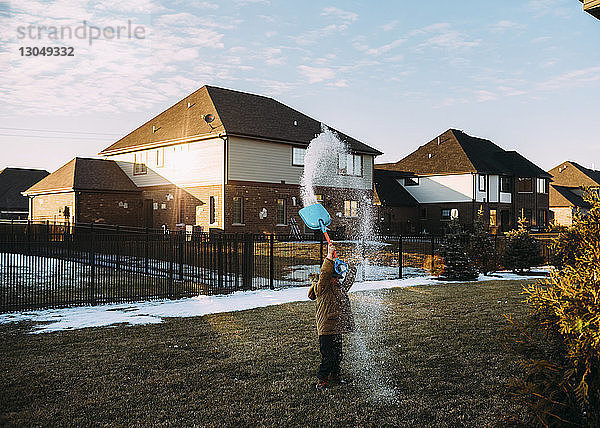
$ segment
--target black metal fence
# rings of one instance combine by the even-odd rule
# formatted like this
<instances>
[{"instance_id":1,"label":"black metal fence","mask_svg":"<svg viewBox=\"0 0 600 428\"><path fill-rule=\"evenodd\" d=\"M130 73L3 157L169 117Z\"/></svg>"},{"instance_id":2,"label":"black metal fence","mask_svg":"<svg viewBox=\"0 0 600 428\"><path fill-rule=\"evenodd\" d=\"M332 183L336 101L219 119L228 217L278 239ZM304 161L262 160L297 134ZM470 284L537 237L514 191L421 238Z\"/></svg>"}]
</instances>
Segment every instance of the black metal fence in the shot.
<instances>
[{"instance_id":1,"label":"black metal fence","mask_svg":"<svg viewBox=\"0 0 600 428\"><path fill-rule=\"evenodd\" d=\"M145 229L83 224L69 225L61 224L0 221L0 312L17 310L193 296L201 294L224 294L236 291L309 284L310 273L317 273L326 253L326 243L311 236L292 238L279 235L170 232ZM437 252L444 237L430 235L381 237L371 240L342 240L335 242L338 250L346 260L359 266L359 280L381 280L423 275L435 269ZM495 247L500 255L502 240L497 238Z\"/></svg>"}]
</instances>

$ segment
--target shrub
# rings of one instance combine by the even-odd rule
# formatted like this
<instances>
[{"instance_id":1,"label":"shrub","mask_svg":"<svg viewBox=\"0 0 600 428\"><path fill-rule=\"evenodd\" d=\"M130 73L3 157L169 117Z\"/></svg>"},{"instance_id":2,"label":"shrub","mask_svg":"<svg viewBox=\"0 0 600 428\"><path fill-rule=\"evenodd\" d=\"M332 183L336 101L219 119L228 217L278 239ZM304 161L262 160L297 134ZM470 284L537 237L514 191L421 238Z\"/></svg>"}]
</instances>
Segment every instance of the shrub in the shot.
<instances>
[{"instance_id":1,"label":"shrub","mask_svg":"<svg viewBox=\"0 0 600 428\"><path fill-rule=\"evenodd\" d=\"M439 255L445 260L440 274L440 278L448 280L473 280L478 277L478 273L471 258L468 253L469 234L464 232L459 222L455 219L450 223L449 232L445 236L440 248Z\"/></svg>"},{"instance_id":2,"label":"shrub","mask_svg":"<svg viewBox=\"0 0 600 428\"><path fill-rule=\"evenodd\" d=\"M520 331L527 350L527 358L524 362L526 377L512 383L514 393L531 407L538 425L551 426L562 426L566 423L600 427L600 198L595 194L588 193L586 197L593 207L585 217L578 216L569 232L559 235L557 248L570 248L571 256L564 259L564 266L560 269L553 269L549 278L536 284L524 287L527 302L531 308L531 316L528 324L520 324L507 317L511 324Z\"/></svg>"},{"instance_id":3,"label":"shrub","mask_svg":"<svg viewBox=\"0 0 600 428\"><path fill-rule=\"evenodd\" d=\"M533 267L539 265L544 261L540 254L540 248L539 244L528 232L525 227L526 221L522 218L519 221L519 225L518 229L511 231L507 233L507 241L504 253L503 262L505 268L513 270L515 272L521 272L529 270Z\"/></svg>"},{"instance_id":4,"label":"shrub","mask_svg":"<svg viewBox=\"0 0 600 428\"><path fill-rule=\"evenodd\" d=\"M470 237L469 254L479 272L485 275L496 270L497 266L496 264L495 243L493 238L488 232L484 219L483 209L481 207L475 220L473 232Z\"/></svg>"}]
</instances>

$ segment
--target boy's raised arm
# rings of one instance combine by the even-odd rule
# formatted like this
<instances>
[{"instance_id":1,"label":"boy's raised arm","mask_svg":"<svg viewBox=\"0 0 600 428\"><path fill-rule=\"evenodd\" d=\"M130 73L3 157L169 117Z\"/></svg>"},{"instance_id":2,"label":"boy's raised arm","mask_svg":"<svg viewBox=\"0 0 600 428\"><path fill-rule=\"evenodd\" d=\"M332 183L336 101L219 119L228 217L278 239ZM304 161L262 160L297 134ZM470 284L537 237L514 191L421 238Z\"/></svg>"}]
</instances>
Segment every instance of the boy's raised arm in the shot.
<instances>
[{"instance_id":1,"label":"boy's raised arm","mask_svg":"<svg viewBox=\"0 0 600 428\"><path fill-rule=\"evenodd\" d=\"M321 294L331 285L331 281L334 267L333 258L333 253L335 249L334 245L329 243L328 248L327 258L323 262L320 273L318 281L315 288L315 293L317 296Z\"/></svg>"}]
</instances>

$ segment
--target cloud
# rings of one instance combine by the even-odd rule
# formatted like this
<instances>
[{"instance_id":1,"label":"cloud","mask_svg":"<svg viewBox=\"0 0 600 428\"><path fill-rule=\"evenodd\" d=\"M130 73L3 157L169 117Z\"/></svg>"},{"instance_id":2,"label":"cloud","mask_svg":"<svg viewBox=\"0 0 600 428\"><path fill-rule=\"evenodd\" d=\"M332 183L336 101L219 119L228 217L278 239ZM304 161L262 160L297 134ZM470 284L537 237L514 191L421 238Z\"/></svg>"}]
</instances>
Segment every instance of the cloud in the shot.
<instances>
[{"instance_id":1,"label":"cloud","mask_svg":"<svg viewBox=\"0 0 600 428\"><path fill-rule=\"evenodd\" d=\"M380 28L384 31L390 31L396 27L399 22L398 20L394 20L380 26Z\"/></svg>"},{"instance_id":2,"label":"cloud","mask_svg":"<svg viewBox=\"0 0 600 428\"><path fill-rule=\"evenodd\" d=\"M525 28L525 25L512 21L506 20L502 20L490 26L490 31L494 32L495 33L501 33L506 31L515 30L520 30Z\"/></svg>"},{"instance_id":3,"label":"cloud","mask_svg":"<svg viewBox=\"0 0 600 428\"><path fill-rule=\"evenodd\" d=\"M358 14L351 12L345 11L341 9L334 7L328 7L324 8L321 14L323 16L332 16L345 22L353 22L358 20Z\"/></svg>"},{"instance_id":4,"label":"cloud","mask_svg":"<svg viewBox=\"0 0 600 428\"><path fill-rule=\"evenodd\" d=\"M332 68L321 67L323 68L300 65L298 68L299 72L307 78L309 83L317 83L322 82L328 80L334 79L336 74Z\"/></svg>"},{"instance_id":5,"label":"cloud","mask_svg":"<svg viewBox=\"0 0 600 428\"><path fill-rule=\"evenodd\" d=\"M595 83L600 81L600 67L591 67L587 68L568 71L539 83L536 87L540 90L545 91L551 91L574 87L579 87L590 86Z\"/></svg>"},{"instance_id":6,"label":"cloud","mask_svg":"<svg viewBox=\"0 0 600 428\"><path fill-rule=\"evenodd\" d=\"M370 55L378 56L391 50L400 45L406 41L406 39L397 39L385 45L381 46L377 48L372 48L367 50L366 53Z\"/></svg>"},{"instance_id":7,"label":"cloud","mask_svg":"<svg viewBox=\"0 0 600 428\"><path fill-rule=\"evenodd\" d=\"M422 28L414 30L409 33L409 36L418 37L425 37L426 39L417 46L417 50L421 50L425 48L461 49L474 47L480 44L480 40L470 40L461 32L452 29L451 24L447 23L435 23Z\"/></svg>"}]
</instances>

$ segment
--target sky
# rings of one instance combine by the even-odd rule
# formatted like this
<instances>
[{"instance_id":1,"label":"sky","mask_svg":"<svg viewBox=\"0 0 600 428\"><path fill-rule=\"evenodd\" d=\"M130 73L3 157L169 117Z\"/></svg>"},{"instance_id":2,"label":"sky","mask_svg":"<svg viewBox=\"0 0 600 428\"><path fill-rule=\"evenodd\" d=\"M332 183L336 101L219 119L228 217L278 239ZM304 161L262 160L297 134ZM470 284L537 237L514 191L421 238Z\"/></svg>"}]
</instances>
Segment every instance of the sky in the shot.
<instances>
[{"instance_id":1,"label":"sky","mask_svg":"<svg viewBox=\"0 0 600 428\"><path fill-rule=\"evenodd\" d=\"M583 11L578 0L507 0L494 2L470 0L391 1L233 0L214 1L156 0L133 0L117 2L64 0L52 1L19 0L0 3L0 169L7 166L41 168L53 171L76 156L92 156L203 85L207 84L270 96L384 152L376 162L396 162L447 129L454 128L491 140L507 150L516 150L546 170L568 159L600 170L600 139L598 131L598 103L600 90L600 21ZM73 47L73 56L24 56L27 47Z\"/></svg>"}]
</instances>

